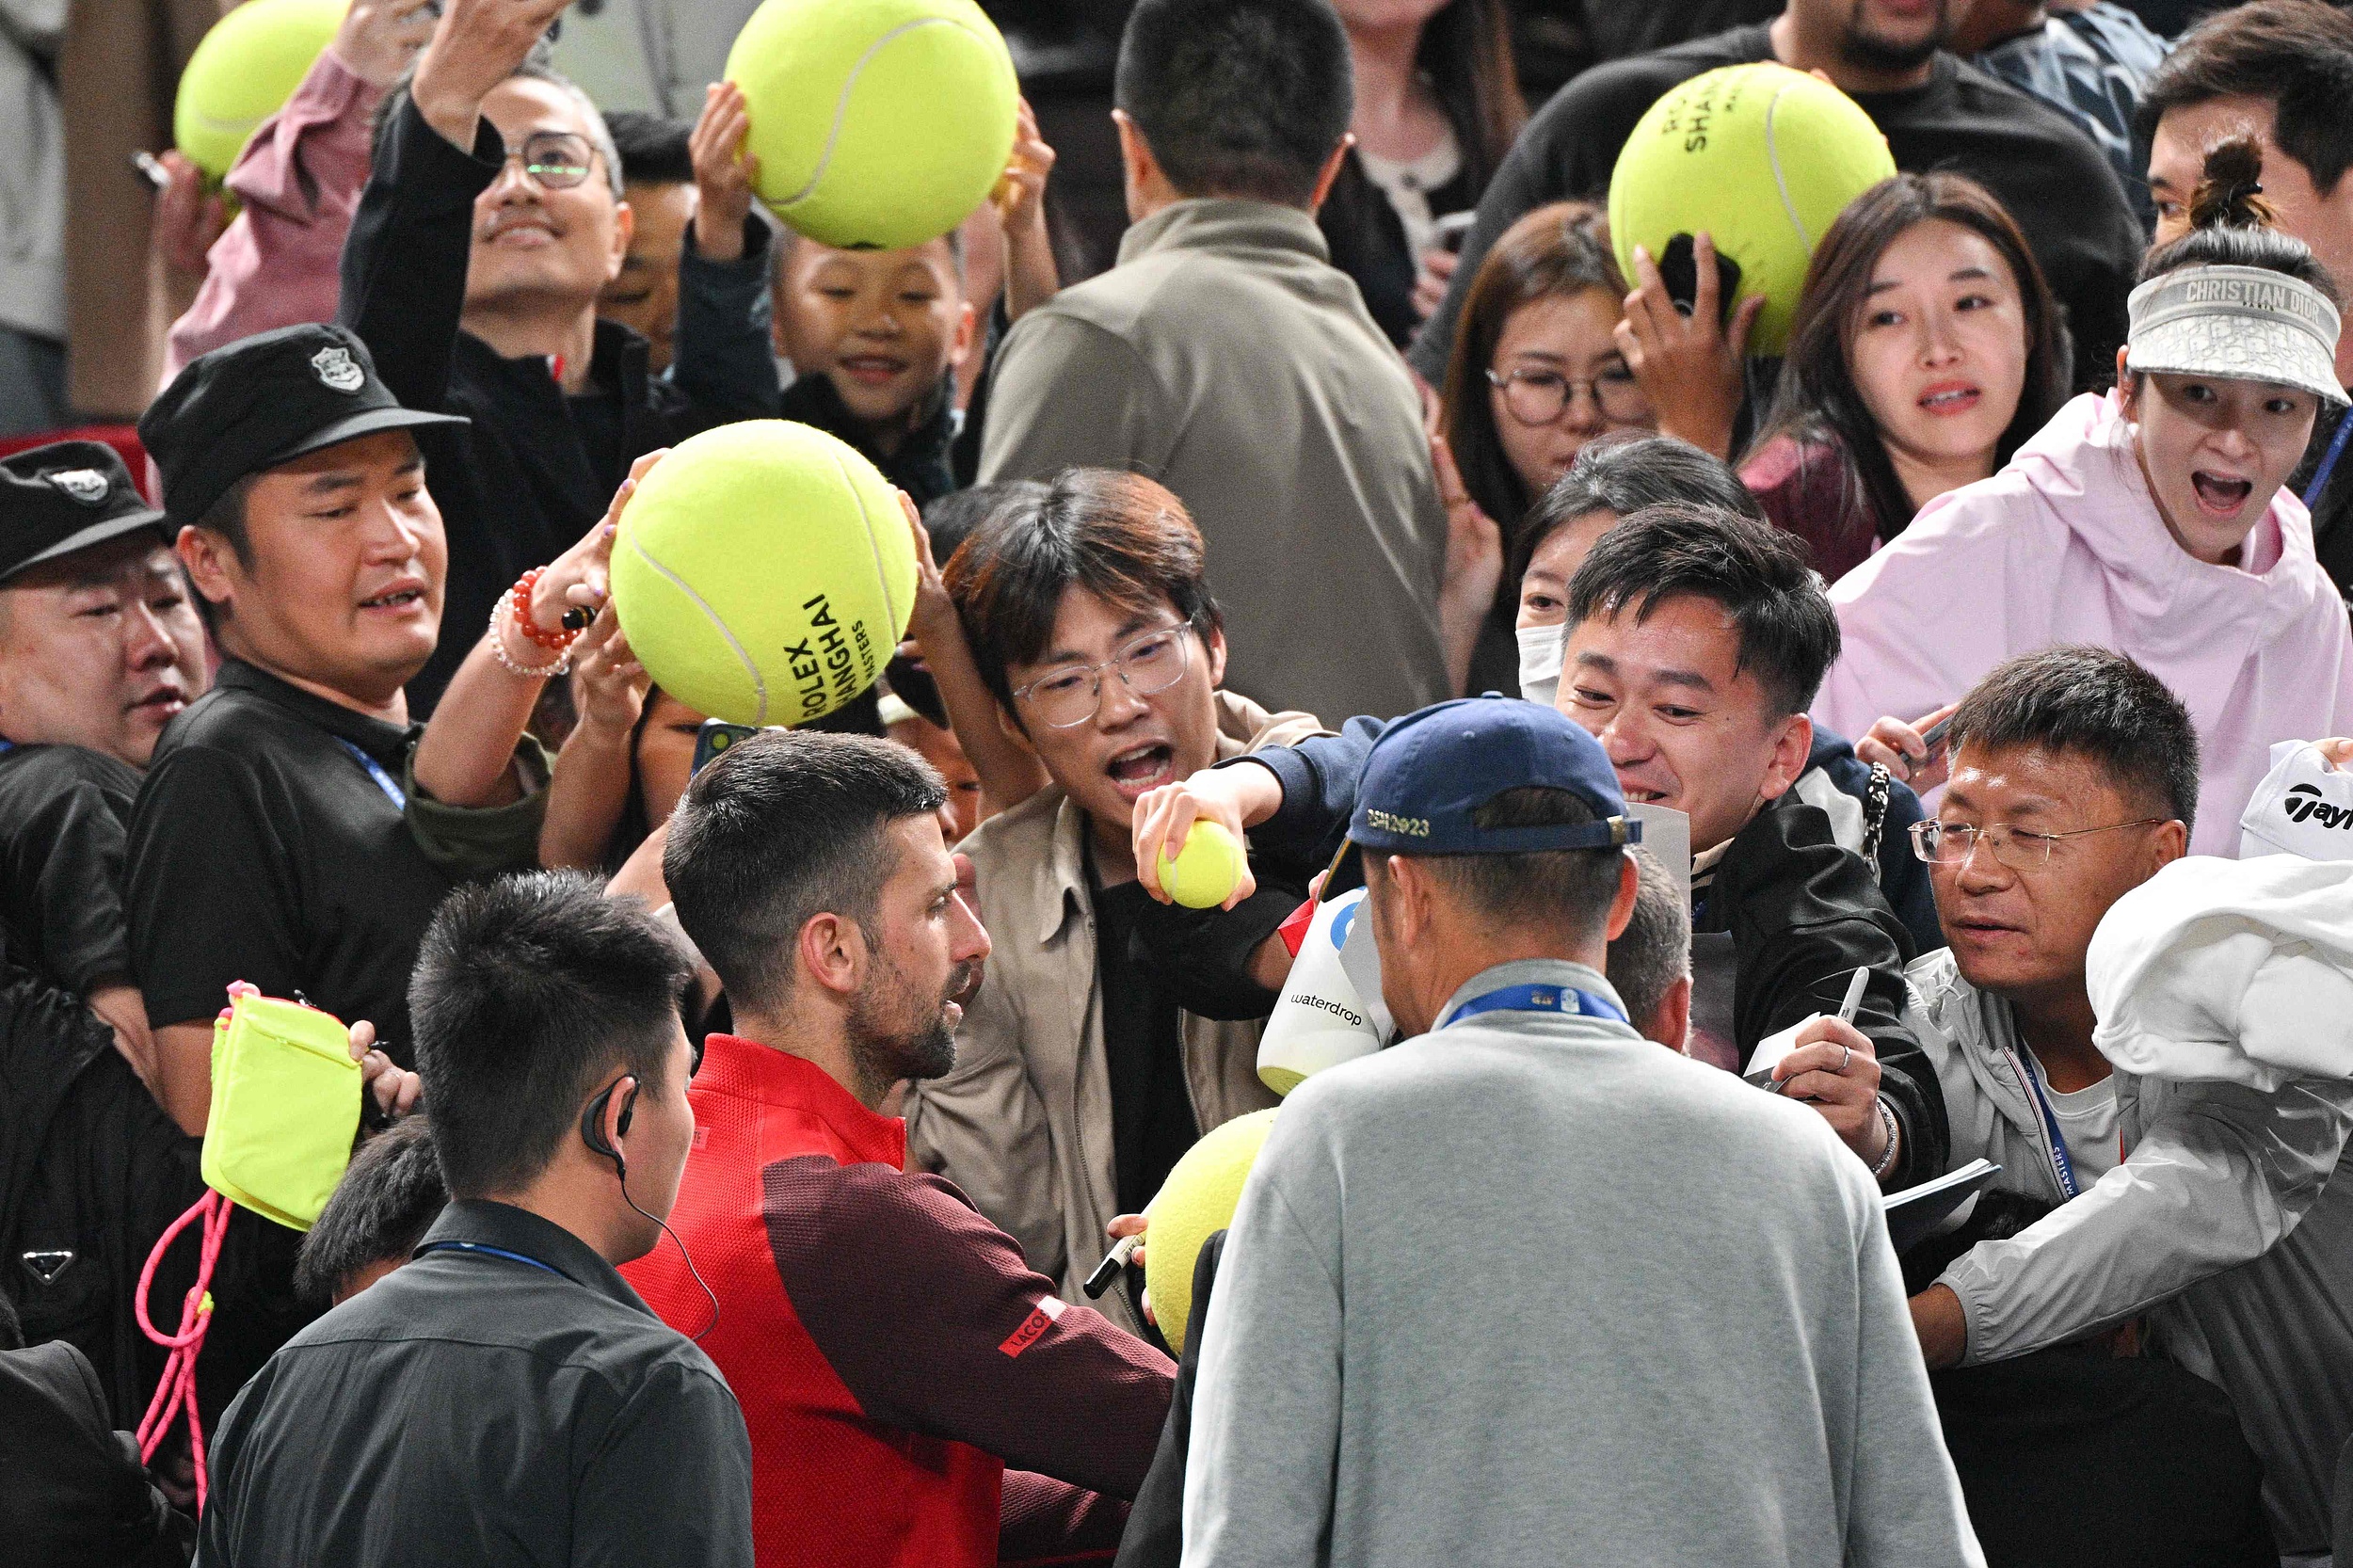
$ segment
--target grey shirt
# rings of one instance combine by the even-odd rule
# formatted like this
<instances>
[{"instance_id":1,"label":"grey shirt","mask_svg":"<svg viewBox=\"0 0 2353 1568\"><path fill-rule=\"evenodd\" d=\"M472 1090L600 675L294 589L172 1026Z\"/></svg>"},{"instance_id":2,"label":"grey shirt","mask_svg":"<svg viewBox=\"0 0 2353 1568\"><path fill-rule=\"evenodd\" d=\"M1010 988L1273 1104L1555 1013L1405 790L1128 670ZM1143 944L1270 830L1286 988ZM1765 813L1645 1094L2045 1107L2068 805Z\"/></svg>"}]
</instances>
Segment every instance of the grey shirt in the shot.
<instances>
[{"instance_id":1,"label":"grey shirt","mask_svg":"<svg viewBox=\"0 0 2353 1568\"><path fill-rule=\"evenodd\" d=\"M1449 696L1436 607L1447 538L1417 393L1403 363L1368 313L1353 280L1329 264L1325 239L1305 212L1254 200L1180 200L1128 230L1112 270L1067 289L1025 315L1004 341L994 373L980 472L982 481L1049 477L1073 465L1135 471L1162 482L1183 502L1205 536L1209 578L1226 615L1227 686L1267 706L1328 714L1401 714Z\"/></svg>"},{"instance_id":2,"label":"grey shirt","mask_svg":"<svg viewBox=\"0 0 2353 1568\"><path fill-rule=\"evenodd\" d=\"M1465 1001L1505 986L1544 982L1617 1000L1599 973L1574 964L1537 960L1491 968L1457 992L1434 1032L1314 1077L1289 1096L1244 1188L1205 1325L1185 1510L1185 1563L1192 1565L1579 1562L1953 1565L1983 1562L1939 1428L1872 1180L1817 1113L1645 1041L1616 1019L1499 1009L1448 1023Z\"/></svg>"}]
</instances>

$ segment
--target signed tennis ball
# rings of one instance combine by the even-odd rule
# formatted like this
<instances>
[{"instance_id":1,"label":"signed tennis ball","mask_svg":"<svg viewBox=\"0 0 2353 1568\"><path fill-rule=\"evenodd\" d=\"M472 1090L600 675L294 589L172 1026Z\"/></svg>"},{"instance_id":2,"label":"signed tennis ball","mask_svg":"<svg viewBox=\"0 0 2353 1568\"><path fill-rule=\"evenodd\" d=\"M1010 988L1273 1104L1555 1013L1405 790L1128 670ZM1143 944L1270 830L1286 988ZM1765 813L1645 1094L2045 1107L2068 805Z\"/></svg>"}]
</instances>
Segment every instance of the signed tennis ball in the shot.
<instances>
[{"instance_id":1,"label":"signed tennis ball","mask_svg":"<svg viewBox=\"0 0 2353 1568\"><path fill-rule=\"evenodd\" d=\"M204 36L190 57L178 84L172 128L178 151L216 181L226 174L257 126L285 104L339 27L346 8L344 0L249 0L226 13Z\"/></svg>"},{"instance_id":2,"label":"signed tennis ball","mask_svg":"<svg viewBox=\"0 0 2353 1568\"><path fill-rule=\"evenodd\" d=\"M1177 905L1203 910L1220 905L1233 891L1244 866L1244 850L1222 824L1207 819L1196 819L1174 860L1162 849L1159 868L1161 886Z\"/></svg>"},{"instance_id":3,"label":"signed tennis ball","mask_svg":"<svg viewBox=\"0 0 2353 1568\"><path fill-rule=\"evenodd\" d=\"M646 475L624 512L612 554L611 586L622 632L654 681L691 709L741 725L793 725L819 718L851 701L874 682L904 634L913 607L918 572L911 534L892 488L865 457L834 437L806 425L773 419L726 424L682 441Z\"/></svg>"},{"instance_id":4,"label":"signed tennis ball","mask_svg":"<svg viewBox=\"0 0 2353 1568\"><path fill-rule=\"evenodd\" d=\"M1198 1252L1212 1233L1229 1227L1244 1182L1279 1111L1271 1109L1240 1116L1209 1132L1180 1158L1149 1206L1150 1224L1144 1239L1146 1283L1160 1332L1174 1352L1181 1355L1188 1331L1192 1287Z\"/></svg>"},{"instance_id":5,"label":"signed tennis ball","mask_svg":"<svg viewBox=\"0 0 2353 1568\"><path fill-rule=\"evenodd\" d=\"M984 202L1005 169L1015 138L1019 88L1011 56L1000 33L974 0L765 0L736 37L725 72L744 91L751 121L745 150L759 159L758 191L776 216L801 234L835 248L896 249L922 244L951 232Z\"/></svg>"},{"instance_id":6,"label":"signed tennis ball","mask_svg":"<svg viewBox=\"0 0 2353 1568\"><path fill-rule=\"evenodd\" d=\"M1615 253L1629 284L1636 280L1633 248L1639 243L1657 260L1677 235L1709 232L1719 251L1740 267L1739 297L1762 293L1767 299L1747 349L1753 356L1783 353L1814 248L1842 210L1857 196L1897 172L1881 134L1861 106L1831 84L1776 63L1763 62L1710 70L1675 87L1646 110L1619 154L1609 188L1609 221Z\"/></svg>"}]
</instances>

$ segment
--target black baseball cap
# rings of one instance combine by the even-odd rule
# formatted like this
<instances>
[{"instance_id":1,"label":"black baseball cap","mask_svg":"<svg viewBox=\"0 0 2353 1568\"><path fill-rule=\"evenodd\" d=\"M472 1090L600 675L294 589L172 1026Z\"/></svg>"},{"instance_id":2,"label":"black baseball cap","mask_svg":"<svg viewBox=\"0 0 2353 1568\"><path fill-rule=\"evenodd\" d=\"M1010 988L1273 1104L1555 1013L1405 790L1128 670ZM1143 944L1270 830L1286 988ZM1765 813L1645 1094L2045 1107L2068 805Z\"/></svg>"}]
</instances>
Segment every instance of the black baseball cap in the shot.
<instances>
[{"instance_id":1,"label":"black baseball cap","mask_svg":"<svg viewBox=\"0 0 2353 1568\"><path fill-rule=\"evenodd\" d=\"M33 567L143 529L168 544L172 536L163 514L141 497L124 462L112 447L98 441L70 440L29 448L0 460L0 584Z\"/></svg>"},{"instance_id":2,"label":"black baseball cap","mask_svg":"<svg viewBox=\"0 0 2353 1568\"><path fill-rule=\"evenodd\" d=\"M466 425L464 417L404 408L377 375L367 348L353 332L338 325L303 324L252 335L191 360L155 400L138 422L140 439L161 472L165 512L175 525L196 523L240 479L339 443L391 429Z\"/></svg>"},{"instance_id":3,"label":"black baseball cap","mask_svg":"<svg viewBox=\"0 0 2353 1568\"><path fill-rule=\"evenodd\" d=\"M1412 856L1505 854L1621 846L1640 841L1641 823L1628 816L1614 769L1598 740L1551 707L1490 694L1430 706L1395 721L1380 735L1364 762L1349 840L1372 850ZM1569 791L1586 801L1599 820L1586 824L1481 829L1474 820L1478 808L1510 790L1533 786Z\"/></svg>"}]
</instances>

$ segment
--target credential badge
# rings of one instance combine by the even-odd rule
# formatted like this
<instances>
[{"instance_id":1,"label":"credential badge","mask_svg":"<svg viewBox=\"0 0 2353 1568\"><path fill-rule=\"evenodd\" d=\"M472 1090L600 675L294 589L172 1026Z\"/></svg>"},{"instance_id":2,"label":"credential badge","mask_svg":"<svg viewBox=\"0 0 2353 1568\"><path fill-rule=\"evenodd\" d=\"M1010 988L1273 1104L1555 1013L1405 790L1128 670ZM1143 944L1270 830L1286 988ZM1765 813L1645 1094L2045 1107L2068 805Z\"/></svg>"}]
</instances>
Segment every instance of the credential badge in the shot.
<instances>
[{"instance_id":1,"label":"credential badge","mask_svg":"<svg viewBox=\"0 0 2353 1568\"><path fill-rule=\"evenodd\" d=\"M320 380L331 390L344 393L356 393L364 386L365 375L347 349L340 345L330 345L321 349L312 358L311 362Z\"/></svg>"}]
</instances>

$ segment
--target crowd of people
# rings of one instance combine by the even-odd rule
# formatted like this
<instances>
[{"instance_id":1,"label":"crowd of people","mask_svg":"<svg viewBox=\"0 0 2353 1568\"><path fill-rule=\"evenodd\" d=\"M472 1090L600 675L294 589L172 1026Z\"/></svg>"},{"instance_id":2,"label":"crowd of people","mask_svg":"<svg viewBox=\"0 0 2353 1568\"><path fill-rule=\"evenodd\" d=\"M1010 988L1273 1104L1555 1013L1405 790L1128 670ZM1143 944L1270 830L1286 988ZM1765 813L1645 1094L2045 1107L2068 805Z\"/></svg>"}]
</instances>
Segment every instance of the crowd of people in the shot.
<instances>
[{"instance_id":1,"label":"crowd of people","mask_svg":"<svg viewBox=\"0 0 2353 1568\"><path fill-rule=\"evenodd\" d=\"M172 156L151 227L189 286L135 431L74 430L58 230L1 257L0 638L0 1554L30 1563L1369 1564L1465 1560L2329 1567L2353 1519L2353 15L2320 0L2249 0L2196 21L2111 0L1660 0L1641 23L1516 0L1137 0L1124 5L1110 113L1128 223L1112 265L1089 267L1045 114L1025 101L1002 180L959 229L908 249L836 249L779 224L757 199L744 92L712 80L692 118L600 108L549 46L569 0L351 0L339 32L215 192ZM848 442L899 490L918 577L904 638L873 687L811 725L713 741L621 632L608 568L634 493L682 439L747 419L796 420ZM1658 96L1705 70L1769 60L1823 76L1878 125L1897 168L1818 235L1785 351L1751 352L1762 296L1733 300L1698 233L1685 298L1646 246L1623 268L1604 202L1620 147ZM364 1103L349 1164L307 1231L241 1208L199 1249L157 1245L204 1193L223 1003L258 993L342 1019ZM1319 908L1362 888L1381 1048L1276 1093L1259 1064ZM1168 1320L1146 1286L1155 1199L1207 1134L1280 1108ZM47 125L65 7L8 5L0 95ZM1208 909L1172 900L1166 860L1206 822L1248 847L1232 894ZM1576 13L1592 59L1532 104L1534 21ZM170 1313L202 1323L187 1423L158 1421ZM63 176L41 131L0 172L5 221Z\"/></svg>"}]
</instances>

